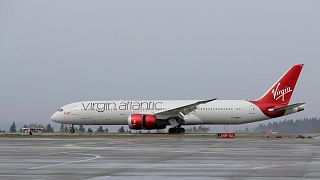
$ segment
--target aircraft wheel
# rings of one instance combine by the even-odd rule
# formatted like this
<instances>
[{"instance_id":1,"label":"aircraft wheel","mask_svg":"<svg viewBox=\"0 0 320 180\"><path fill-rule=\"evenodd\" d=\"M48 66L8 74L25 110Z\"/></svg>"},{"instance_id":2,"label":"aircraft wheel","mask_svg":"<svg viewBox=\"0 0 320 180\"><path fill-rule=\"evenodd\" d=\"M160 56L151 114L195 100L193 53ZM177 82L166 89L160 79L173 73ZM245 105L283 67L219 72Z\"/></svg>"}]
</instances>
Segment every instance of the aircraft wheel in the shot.
<instances>
[{"instance_id":1,"label":"aircraft wheel","mask_svg":"<svg viewBox=\"0 0 320 180\"><path fill-rule=\"evenodd\" d=\"M29 134L30 135L32 135L32 131L30 129Z\"/></svg>"},{"instance_id":2,"label":"aircraft wheel","mask_svg":"<svg viewBox=\"0 0 320 180\"><path fill-rule=\"evenodd\" d=\"M183 128L169 128L169 134L180 134L185 133L185 129Z\"/></svg>"},{"instance_id":3,"label":"aircraft wheel","mask_svg":"<svg viewBox=\"0 0 320 180\"><path fill-rule=\"evenodd\" d=\"M181 133L185 133L185 129L183 128L179 128L181 129Z\"/></svg>"},{"instance_id":4,"label":"aircraft wheel","mask_svg":"<svg viewBox=\"0 0 320 180\"><path fill-rule=\"evenodd\" d=\"M183 128L176 128L176 132L177 134L181 134L185 133L185 129Z\"/></svg>"},{"instance_id":5,"label":"aircraft wheel","mask_svg":"<svg viewBox=\"0 0 320 180\"><path fill-rule=\"evenodd\" d=\"M169 128L168 132L170 133L168 134L171 134L175 133L175 128Z\"/></svg>"},{"instance_id":6,"label":"aircraft wheel","mask_svg":"<svg viewBox=\"0 0 320 180\"><path fill-rule=\"evenodd\" d=\"M75 133L75 129L74 128L70 128L70 133Z\"/></svg>"}]
</instances>

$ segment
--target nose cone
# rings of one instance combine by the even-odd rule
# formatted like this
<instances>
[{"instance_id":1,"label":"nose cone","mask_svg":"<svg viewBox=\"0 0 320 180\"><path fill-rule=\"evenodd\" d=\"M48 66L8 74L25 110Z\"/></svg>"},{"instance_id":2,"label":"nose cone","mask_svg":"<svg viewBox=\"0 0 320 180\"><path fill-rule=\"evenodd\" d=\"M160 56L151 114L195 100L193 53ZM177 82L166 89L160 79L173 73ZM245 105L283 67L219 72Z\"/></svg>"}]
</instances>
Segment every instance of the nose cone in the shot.
<instances>
[{"instance_id":1,"label":"nose cone","mask_svg":"<svg viewBox=\"0 0 320 180\"><path fill-rule=\"evenodd\" d=\"M58 123L62 123L63 117L62 113L60 112L56 112L51 116L51 120Z\"/></svg>"}]
</instances>

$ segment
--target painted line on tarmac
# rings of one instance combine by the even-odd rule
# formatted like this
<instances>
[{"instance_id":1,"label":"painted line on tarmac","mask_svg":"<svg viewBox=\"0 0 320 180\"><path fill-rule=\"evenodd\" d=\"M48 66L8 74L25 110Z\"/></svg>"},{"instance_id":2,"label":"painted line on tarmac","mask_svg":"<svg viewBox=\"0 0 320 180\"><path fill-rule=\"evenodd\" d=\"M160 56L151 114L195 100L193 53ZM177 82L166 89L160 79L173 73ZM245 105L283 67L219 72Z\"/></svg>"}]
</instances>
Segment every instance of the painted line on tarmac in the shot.
<instances>
[{"instance_id":1,"label":"painted line on tarmac","mask_svg":"<svg viewBox=\"0 0 320 180\"><path fill-rule=\"evenodd\" d=\"M309 169L309 167L310 163L309 163L305 171L303 178L303 180L305 179L308 173Z\"/></svg>"},{"instance_id":2,"label":"painted line on tarmac","mask_svg":"<svg viewBox=\"0 0 320 180\"><path fill-rule=\"evenodd\" d=\"M262 169L266 169L279 168L291 166L301 165L305 165L308 163L298 163L290 164L280 163L278 164L273 164L262 166L253 167L252 169L255 170Z\"/></svg>"},{"instance_id":3,"label":"painted line on tarmac","mask_svg":"<svg viewBox=\"0 0 320 180\"><path fill-rule=\"evenodd\" d=\"M45 166L33 167L29 169L31 170L41 169L45 168L59 166L75 163L78 163L90 161L97 159L102 157L100 156L95 154L81 153L73 153L76 154L88 156L92 156L91 158L80 160L73 161L69 161L61 163L55 164L43 165ZM66 154L70 154L73 152L61 152Z\"/></svg>"}]
</instances>

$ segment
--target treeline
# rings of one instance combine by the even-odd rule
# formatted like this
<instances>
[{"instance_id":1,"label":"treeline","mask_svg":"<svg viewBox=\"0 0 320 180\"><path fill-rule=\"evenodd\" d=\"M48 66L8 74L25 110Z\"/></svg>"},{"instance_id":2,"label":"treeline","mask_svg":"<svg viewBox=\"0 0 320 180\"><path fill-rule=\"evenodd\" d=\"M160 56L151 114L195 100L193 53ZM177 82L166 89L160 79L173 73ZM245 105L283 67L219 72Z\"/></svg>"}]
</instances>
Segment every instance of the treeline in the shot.
<instances>
[{"instance_id":1,"label":"treeline","mask_svg":"<svg viewBox=\"0 0 320 180\"><path fill-rule=\"evenodd\" d=\"M185 129L186 133L207 133L211 130L209 129L211 128L204 126L201 125L197 127L195 126L188 128Z\"/></svg>"},{"instance_id":2,"label":"treeline","mask_svg":"<svg viewBox=\"0 0 320 180\"><path fill-rule=\"evenodd\" d=\"M255 128L251 130L252 132L261 133L269 132L270 131L282 133L313 133L320 132L320 118L302 118L304 119L290 120L286 120L278 122L274 122L266 124L260 124ZM248 131L248 129L245 130Z\"/></svg>"},{"instance_id":3,"label":"treeline","mask_svg":"<svg viewBox=\"0 0 320 180\"><path fill-rule=\"evenodd\" d=\"M9 132L12 133L19 133L17 132L21 133L25 131L24 130L23 128L39 128L43 129L42 132L50 133L54 132L54 128L50 125L52 124L48 124L45 126L42 124L33 123L28 125L26 124L18 130L17 126L16 126L15 122L13 122L9 129ZM0 133L5 133L5 130L0 130Z\"/></svg>"},{"instance_id":4,"label":"treeline","mask_svg":"<svg viewBox=\"0 0 320 180\"><path fill-rule=\"evenodd\" d=\"M109 133L109 132L108 128L105 128L105 129L101 126L100 126L95 130L91 129L93 128L89 128L85 129L83 125L78 125L80 126L74 126L75 132L76 133L90 133L88 134L93 133ZM64 133L69 133L70 128L71 127L64 124L62 124L61 123L59 132Z\"/></svg>"},{"instance_id":5,"label":"treeline","mask_svg":"<svg viewBox=\"0 0 320 180\"><path fill-rule=\"evenodd\" d=\"M18 130L18 129L15 122L13 122L9 129L9 133L23 133L26 131L22 128L37 128L42 129L41 132L48 133L54 133L55 131L51 124L48 124L45 126L42 124L33 123L28 125L26 124ZM85 129L83 125L78 125L80 126L74 126L75 132L78 133L109 133L109 132L108 128L104 128L101 126L100 126L96 129L89 128ZM63 124L62 125L61 123L60 128L57 132L64 133L69 133L70 131L70 126ZM124 134L124 133L128 134L132 133L131 130L125 129L122 125L117 131L117 133ZM0 133L6 133L6 131L0 129ZM141 130L140 133L142 133Z\"/></svg>"}]
</instances>

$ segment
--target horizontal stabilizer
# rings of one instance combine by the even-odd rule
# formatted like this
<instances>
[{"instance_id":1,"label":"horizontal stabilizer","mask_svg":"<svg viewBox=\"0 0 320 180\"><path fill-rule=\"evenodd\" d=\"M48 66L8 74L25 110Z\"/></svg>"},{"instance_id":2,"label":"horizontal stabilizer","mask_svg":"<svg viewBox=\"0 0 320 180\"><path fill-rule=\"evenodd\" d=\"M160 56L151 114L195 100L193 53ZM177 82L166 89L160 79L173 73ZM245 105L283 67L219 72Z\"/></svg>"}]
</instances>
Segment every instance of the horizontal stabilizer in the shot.
<instances>
[{"instance_id":1,"label":"horizontal stabilizer","mask_svg":"<svg viewBox=\"0 0 320 180\"><path fill-rule=\"evenodd\" d=\"M303 111L303 105L304 107L305 103L297 103L295 104L289 105L287 106L279 107L271 109L269 109L269 111L273 111L277 112L282 111L286 110L284 111L292 110L296 108L302 108Z\"/></svg>"}]
</instances>

